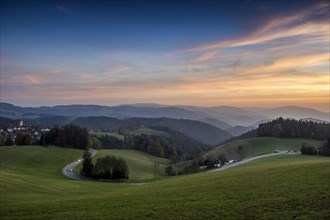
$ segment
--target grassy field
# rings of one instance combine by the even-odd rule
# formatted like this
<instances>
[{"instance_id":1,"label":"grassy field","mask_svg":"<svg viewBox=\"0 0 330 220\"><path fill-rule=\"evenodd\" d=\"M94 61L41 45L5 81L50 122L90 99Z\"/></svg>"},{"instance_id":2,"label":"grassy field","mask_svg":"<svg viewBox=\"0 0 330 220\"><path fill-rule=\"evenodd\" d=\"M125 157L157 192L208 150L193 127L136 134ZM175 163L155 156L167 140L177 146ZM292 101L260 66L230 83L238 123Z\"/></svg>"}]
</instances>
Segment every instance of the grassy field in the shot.
<instances>
[{"instance_id":1,"label":"grassy field","mask_svg":"<svg viewBox=\"0 0 330 220\"><path fill-rule=\"evenodd\" d=\"M118 133L108 132L92 132L89 134L94 135L97 137L106 136L104 135L112 136L116 137L121 140L124 140L124 135L116 134Z\"/></svg>"},{"instance_id":2,"label":"grassy field","mask_svg":"<svg viewBox=\"0 0 330 220\"><path fill-rule=\"evenodd\" d=\"M129 132L130 134L138 136L143 134L150 135L160 136L167 137L171 137L171 134L167 133L167 132L155 130L150 128L139 128L134 130L133 130Z\"/></svg>"},{"instance_id":3,"label":"grassy field","mask_svg":"<svg viewBox=\"0 0 330 220\"><path fill-rule=\"evenodd\" d=\"M295 138L286 138L264 137L258 137L256 138L251 138L238 140L222 145L207 153L216 156L222 153L225 153L234 157L239 155L243 158L254 156L271 153L276 149L281 150L295 150L300 151L303 141L312 146L320 146L321 141L307 139Z\"/></svg>"},{"instance_id":4,"label":"grassy field","mask_svg":"<svg viewBox=\"0 0 330 220\"><path fill-rule=\"evenodd\" d=\"M170 161L167 159L158 157L144 153L144 152L132 150L98 150L97 154L93 158L94 165L97 159L97 158L106 156L107 155L119 157L123 158L127 162L129 170L129 182L134 182L147 181L164 177L165 173L164 174L165 167L169 165ZM78 173L81 168L81 163L77 168Z\"/></svg>"},{"instance_id":5,"label":"grassy field","mask_svg":"<svg viewBox=\"0 0 330 220\"><path fill-rule=\"evenodd\" d=\"M201 219L205 218L222 219L330 219L330 210L328 206L330 202L330 193L329 188L330 176L329 169L330 163L329 158L323 157L292 155L284 155L261 159L247 164L220 172L208 173L201 173L185 176L169 178L139 186L134 186L124 183L83 182L66 179L61 173L61 168L81 155L82 151L60 148L24 147L1 147L1 182L0 219Z\"/></svg>"}]
</instances>

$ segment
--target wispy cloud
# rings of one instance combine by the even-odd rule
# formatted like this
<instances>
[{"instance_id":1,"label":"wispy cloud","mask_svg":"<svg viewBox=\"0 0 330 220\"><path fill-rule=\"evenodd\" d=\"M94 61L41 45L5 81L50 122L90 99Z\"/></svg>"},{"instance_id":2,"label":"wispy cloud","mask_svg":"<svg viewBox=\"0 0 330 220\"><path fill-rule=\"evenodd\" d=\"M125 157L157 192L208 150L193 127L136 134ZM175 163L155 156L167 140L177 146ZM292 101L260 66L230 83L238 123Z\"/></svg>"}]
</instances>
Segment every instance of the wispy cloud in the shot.
<instances>
[{"instance_id":1,"label":"wispy cloud","mask_svg":"<svg viewBox=\"0 0 330 220\"><path fill-rule=\"evenodd\" d=\"M234 47L238 47L250 45L255 45L267 43L271 41L285 38L301 36L308 36L311 38L317 38L318 41L320 36L324 36L322 37L323 42L329 41L329 22L328 18L329 8L329 3L322 2L308 9L298 12L295 14L277 18L275 18L262 27L255 31L245 36L236 38L232 40L222 41L215 43L203 45L187 49L184 51L187 52L220 49ZM322 21L315 18L313 18L317 15L324 15Z\"/></svg>"},{"instance_id":2,"label":"wispy cloud","mask_svg":"<svg viewBox=\"0 0 330 220\"><path fill-rule=\"evenodd\" d=\"M6 90L3 96L6 100L14 100L18 98L31 101L35 95L46 102L69 103L85 103L91 100L95 103L104 104L115 104L129 102L154 102L174 104L216 105L221 104L244 106L277 105L295 104L307 106L312 104L320 109L328 110L329 96L329 19L327 15L329 7L327 1L306 9L284 16L272 18L264 25L245 35L235 37L217 42L194 46L169 55L158 52L151 53L131 51L103 51L99 54L91 54L88 58L76 63L61 63L56 67L45 69L40 68L38 72L6 69L7 74L1 77L1 84ZM61 6L57 10L64 13L72 12Z\"/></svg>"},{"instance_id":3,"label":"wispy cloud","mask_svg":"<svg viewBox=\"0 0 330 220\"><path fill-rule=\"evenodd\" d=\"M45 82L43 78L39 75L35 74L26 74L22 76L16 76L2 77L1 80L1 84L16 84L39 85Z\"/></svg>"}]
</instances>

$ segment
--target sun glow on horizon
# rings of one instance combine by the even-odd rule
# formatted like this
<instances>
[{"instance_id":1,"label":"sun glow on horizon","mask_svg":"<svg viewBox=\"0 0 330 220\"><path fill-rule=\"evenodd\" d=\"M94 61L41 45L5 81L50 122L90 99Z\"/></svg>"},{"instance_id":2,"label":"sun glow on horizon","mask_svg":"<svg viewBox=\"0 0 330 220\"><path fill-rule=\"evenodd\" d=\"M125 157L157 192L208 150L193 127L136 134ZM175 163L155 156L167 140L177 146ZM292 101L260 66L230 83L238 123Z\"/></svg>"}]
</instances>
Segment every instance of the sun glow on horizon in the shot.
<instances>
[{"instance_id":1,"label":"sun glow on horizon","mask_svg":"<svg viewBox=\"0 0 330 220\"><path fill-rule=\"evenodd\" d=\"M168 51L153 49L108 49L106 44L88 45L77 40L66 49L65 45L46 49L45 42L39 42L19 51L9 39L11 30L5 22L2 30L1 65L1 101L30 106L79 103L107 105L113 105L129 103L155 103L175 105L182 104L205 106L214 106L223 105L269 107L293 105L315 108L329 113L329 86L330 81L329 70L329 35L329 3L321 1L306 9L294 10L271 17L264 23L245 33L211 43L207 42L189 47L181 45ZM62 7L60 11L74 21L79 19L80 13ZM72 46L80 47L81 53ZM61 43L52 40L56 45ZM149 33L151 40L153 32ZM66 35L62 40L68 40ZM93 36L94 32L86 35Z\"/></svg>"}]
</instances>

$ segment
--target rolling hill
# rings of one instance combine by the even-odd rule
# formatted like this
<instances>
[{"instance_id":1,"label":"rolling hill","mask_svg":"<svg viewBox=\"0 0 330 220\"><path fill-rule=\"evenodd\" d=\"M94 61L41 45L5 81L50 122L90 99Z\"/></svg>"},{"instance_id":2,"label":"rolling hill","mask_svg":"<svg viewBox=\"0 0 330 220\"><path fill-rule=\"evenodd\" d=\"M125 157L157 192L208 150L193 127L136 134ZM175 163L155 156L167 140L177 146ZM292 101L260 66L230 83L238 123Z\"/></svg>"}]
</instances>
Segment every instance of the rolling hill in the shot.
<instances>
[{"instance_id":1,"label":"rolling hill","mask_svg":"<svg viewBox=\"0 0 330 220\"><path fill-rule=\"evenodd\" d=\"M195 219L210 218L237 219L328 219L330 215L328 205L330 201L330 193L327 186L330 181L330 176L328 170L329 162L328 158L296 155L285 155L259 160L221 172L207 173L201 173L185 176L168 178L138 186L123 184L96 182L81 182L68 179L62 175L61 169L81 155L82 151L55 147L49 148L25 146L25 147L0 147L1 179L0 215L1 219L125 219Z\"/></svg>"},{"instance_id":2,"label":"rolling hill","mask_svg":"<svg viewBox=\"0 0 330 220\"><path fill-rule=\"evenodd\" d=\"M129 171L129 182L135 182L148 181L152 180L156 178L164 178L165 174L164 169L171 163L168 159L157 157L140 151L132 150L99 150L93 159L94 164L96 162L97 158L107 156L107 155L111 156L120 157L124 159L127 163ZM79 171L79 166L78 169Z\"/></svg>"},{"instance_id":3,"label":"rolling hill","mask_svg":"<svg viewBox=\"0 0 330 220\"><path fill-rule=\"evenodd\" d=\"M243 158L265 154L271 153L275 150L293 150L300 151L301 147L304 142L311 146L319 146L322 141L316 140L297 138L287 138L265 137L254 137L256 138L251 138L236 140L217 147L208 152L205 156L212 155L216 157L221 154L224 153L229 160L240 160Z\"/></svg>"},{"instance_id":4,"label":"rolling hill","mask_svg":"<svg viewBox=\"0 0 330 220\"><path fill-rule=\"evenodd\" d=\"M296 119L307 118L312 118L318 120L329 121L329 112L322 112L314 109L292 106L287 106L275 108L241 108L229 106L202 107L196 106L185 106L181 105L177 106L150 104L137 104L114 106L86 105L61 105L49 107L23 107L17 106L7 103L0 103L0 108L1 116L16 119L34 119L41 116L49 116L53 115L62 116L83 117L98 116L104 116L122 119L137 117L159 118L164 117L180 119L185 119L205 121L205 119L209 121L208 123L218 126L223 129L226 124L233 126L237 125L242 126L250 126L255 124L260 121L273 119L279 117L287 117ZM208 118L215 119L213 123Z\"/></svg>"},{"instance_id":5,"label":"rolling hill","mask_svg":"<svg viewBox=\"0 0 330 220\"><path fill-rule=\"evenodd\" d=\"M107 132L110 131L125 127L144 125L147 127L154 126L162 127L166 127L179 132L203 143L207 145L215 145L220 143L232 137L229 133L209 124L203 122L184 119L162 118L136 118L120 119L102 116L96 117L83 117L55 116L44 116L34 119L25 120L25 124L39 124L51 126L56 125L72 124L87 128L91 130ZM8 122L15 122L15 120L0 117L0 124L4 125Z\"/></svg>"},{"instance_id":6,"label":"rolling hill","mask_svg":"<svg viewBox=\"0 0 330 220\"><path fill-rule=\"evenodd\" d=\"M133 118L121 120L116 119L112 118L102 117L90 117L86 118L78 118L70 123L85 127L95 130L99 129L104 130L112 130L117 129L123 127L139 125L143 125L147 127L153 126L166 127L179 132L201 142L205 144L212 145L218 144L230 138L231 136L230 134L220 129L208 124L202 122L183 119L159 118Z\"/></svg>"}]
</instances>

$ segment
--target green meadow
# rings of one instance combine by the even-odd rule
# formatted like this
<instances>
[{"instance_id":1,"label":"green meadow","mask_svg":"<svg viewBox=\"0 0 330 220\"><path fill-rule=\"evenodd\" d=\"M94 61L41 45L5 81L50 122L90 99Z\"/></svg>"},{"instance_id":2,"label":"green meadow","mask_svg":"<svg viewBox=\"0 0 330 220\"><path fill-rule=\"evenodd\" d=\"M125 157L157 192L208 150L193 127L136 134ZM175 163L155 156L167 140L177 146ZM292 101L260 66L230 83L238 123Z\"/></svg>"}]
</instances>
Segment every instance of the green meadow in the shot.
<instances>
[{"instance_id":1,"label":"green meadow","mask_svg":"<svg viewBox=\"0 0 330 220\"><path fill-rule=\"evenodd\" d=\"M206 155L211 154L216 156L222 153L236 154L236 153L240 154L243 158L255 156L272 153L275 150L291 150L300 151L301 147L304 142L311 146L316 146L318 147L321 143L321 141L308 139L296 138L287 138L265 137L258 137L254 138L250 138L237 140L227 143L216 148L206 154Z\"/></svg>"},{"instance_id":2,"label":"green meadow","mask_svg":"<svg viewBox=\"0 0 330 220\"><path fill-rule=\"evenodd\" d=\"M1 147L1 180L0 215L1 219L202 219L206 218L221 219L330 219L330 193L329 189L330 177L330 163L329 158L323 157L295 155L280 155L270 158L265 158L223 171L210 173L199 173L190 175L167 178L137 186L126 183L113 183L78 181L68 179L62 175L61 171L64 166L82 156L82 151L55 147L46 148L34 146L24 147ZM101 152L100 156L110 152ZM137 152L128 152L133 156Z\"/></svg>"},{"instance_id":3,"label":"green meadow","mask_svg":"<svg viewBox=\"0 0 330 220\"><path fill-rule=\"evenodd\" d=\"M148 135L160 136L167 137L171 137L171 134L168 133L163 131L159 131L154 129L148 128L140 128L133 130L129 132L130 134L138 136L143 134Z\"/></svg>"},{"instance_id":4,"label":"green meadow","mask_svg":"<svg viewBox=\"0 0 330 220\"><path fill-rule=\"evenodd\" d=\"M124 140L124 135L122 135L112 132L92 132L89 134L94 135L97 137L106 136L106 135L111 136L113 136L121 140Z\"/></svg>"},{"instance_id":5,"label":"green meadow","mask_svg":"<svg viewBox=\"0 0 330 220\"><path fill-rule=\"evenodd\" d=\"M111 150L105 149L103 150L98 150L96 155L93 158L93 163L96 163L97 158L103 157L108 155L111 156L120 157L124 159L127 163L129 170L129 182L134 182L149 181L165 177L165 167L169 165L170 161L167 159L154 156L140 151L132 150L115 150L117 149ZM81 169L83 165L79 164L76 169L78 173Z\"/></svg>"},{"instance_id":6,"label":"green meadow","mask_svg":"<svg viewBox=\"0 0 330 220\"><path fill-rule=\"evenodd\" d=\"M154 129L148 128L136 128L138 129L134 129L130 131L129 130L129 134L139 136L144 134L147 135L151 135L167 137L171 137L171 134L168 133L163 131L159 131ZM121 140L124 140L124 135L121 135L117 133L111 132L91 132L91 135L95 135L95 136L99 137L107 135L109 136L113 136Z\"/></svg>"}]
</instances>

